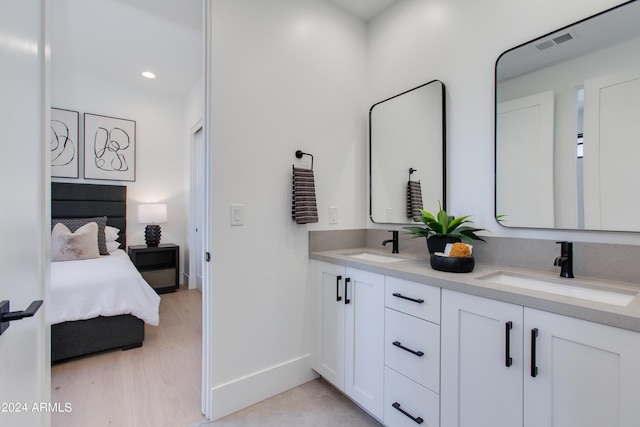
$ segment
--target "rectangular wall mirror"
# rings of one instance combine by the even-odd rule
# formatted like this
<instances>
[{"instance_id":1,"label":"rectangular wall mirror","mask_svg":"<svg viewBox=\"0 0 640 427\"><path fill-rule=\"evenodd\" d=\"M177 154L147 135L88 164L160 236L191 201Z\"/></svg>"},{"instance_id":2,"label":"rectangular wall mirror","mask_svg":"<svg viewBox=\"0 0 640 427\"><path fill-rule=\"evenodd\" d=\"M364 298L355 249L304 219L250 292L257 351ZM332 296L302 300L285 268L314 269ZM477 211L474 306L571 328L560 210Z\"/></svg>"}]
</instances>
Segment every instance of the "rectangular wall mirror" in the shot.
<instances>
[{"instance_id":1,"label":"rectangular wall mirror","mask_svg":"<svg viewBox=\"0 0 640 427\"><path fill-rule=\"evenodd\" d=\"M495 73L495 150L496 174L495 215L505 215L501 224L512 227L622 231L640 231L640 199L637 195L640 181L637 165L640 160L640 145L635 127L640 117L640 1L633 0L506 51L497 59Z\"/></svg>"},{"instance_id":2,"label":"rectangular wall mirror","mask_svg":"<svg viewBox=\"0 0 640 427\"><path fill-rule=\"evenodd\" d=\"M422 202L422 208L431 212L437 211L439 202L446 208L445 87L441 81L435 80L374 104L371 108L369 116L370 158L369 170L370 176L370 218L375 223L405 224L414 222L408 202L409 181L412 181L414 208L419 195Z\"/></svg>"}]
</instances>

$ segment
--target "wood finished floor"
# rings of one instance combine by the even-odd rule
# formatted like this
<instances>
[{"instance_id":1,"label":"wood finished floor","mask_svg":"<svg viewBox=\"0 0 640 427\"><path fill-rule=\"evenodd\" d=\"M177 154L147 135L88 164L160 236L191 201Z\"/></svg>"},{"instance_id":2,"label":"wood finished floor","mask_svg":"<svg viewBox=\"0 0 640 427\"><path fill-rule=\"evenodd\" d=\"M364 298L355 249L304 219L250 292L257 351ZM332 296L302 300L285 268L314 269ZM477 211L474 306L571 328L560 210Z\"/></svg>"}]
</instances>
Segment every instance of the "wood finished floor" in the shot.
<instances>
[{"instance_id":1,"label":"wood finished floor","mask_svg":"<svg viewBox=\"0 0 640 427\"><path fill-rule=\"evenodd\" d=\"M53 366L51 370L52 402L72 403L72 412L52 414L52 427L100 427L104 426L139 427L185 427L204 420L200 410L201 394L201 295L199 291L181 288L178 292L161 295L160 314L160 326L145 326L145 339L143 347L126 351L116 350L74 360Z\"/></svg>"},{"instance_id":2,"label":"wood finished floor","mask_svg":"<svg viewBox=\"0 0 640 427\"><path fill-rule=\"evenodd\" d=\"M201 295L199 291L182 289L174 293L163 294L160 306L160 325L156 327L146 326L144 347L125 351L115 350L54 365L51 370L51 402L71 403L72 411L67 413L52 413L51 427L185 427L189 426L250 427L348 427L382 427L379 423L321 379L314 380L214 422L207 421L201 414Z\"/></svg>"}]
</instances>

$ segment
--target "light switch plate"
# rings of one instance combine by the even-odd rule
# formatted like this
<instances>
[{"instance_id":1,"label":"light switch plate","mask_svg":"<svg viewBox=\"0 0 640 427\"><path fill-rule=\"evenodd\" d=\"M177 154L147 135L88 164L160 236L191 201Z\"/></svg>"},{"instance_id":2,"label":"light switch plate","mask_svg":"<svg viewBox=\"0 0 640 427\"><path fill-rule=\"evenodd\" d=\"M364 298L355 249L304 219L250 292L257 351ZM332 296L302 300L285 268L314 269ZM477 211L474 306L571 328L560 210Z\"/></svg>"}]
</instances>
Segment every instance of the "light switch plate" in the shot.
<instances>
[{"instance_id":1,"label":"light switch plate","mask_svg":"<svg viewBox=\"0 0 640 427\"><path fill-rule=\"evenodd\" d=\"M393 220L393 208L386 208L386 221L388 222L392 222Z\"/></svg>"},{"instance_id":2,"label":"light switch plate","mask_svg":"<svg viewBox=\"0 0 640 427\"><path fill-rule=\"evenodd\" d=\"M329 224L337 224L338 222L338 207L329 207Z\"/></svg>"},{"instance_id":3,"label":"light switch plate","mask_svg":"<svg viewBox=\"0 0 640 427\"><path fill-rule=\"evenodd\" d=\"M240 204L231 204L230 209L230 226L240 226L244 225L244 205Z\"/></svg>"}]
</instances>

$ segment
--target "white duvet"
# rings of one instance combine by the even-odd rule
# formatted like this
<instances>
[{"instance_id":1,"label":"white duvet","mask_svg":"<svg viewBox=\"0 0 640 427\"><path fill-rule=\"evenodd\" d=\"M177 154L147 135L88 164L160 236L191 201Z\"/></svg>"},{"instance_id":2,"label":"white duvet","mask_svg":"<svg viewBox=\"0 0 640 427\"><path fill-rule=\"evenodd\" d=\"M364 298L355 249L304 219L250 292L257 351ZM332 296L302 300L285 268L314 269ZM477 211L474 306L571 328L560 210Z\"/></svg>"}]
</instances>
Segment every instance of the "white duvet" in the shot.
<instances>
[{"instance_id":1,"label":"white duvet","mask_svg":"<svg viewBox=\"0 0 640 427\"><path fill-rule=\"evenodd\" d=\"M99 316L112 316L124 314L131 314L154 326L159 324L159 309L160 297L145 281L123 250L115 250L110 255L92 259L51 263L51 293L48 301L47 318L50 324L93 318Z\"/></svg>"}]
</instances>

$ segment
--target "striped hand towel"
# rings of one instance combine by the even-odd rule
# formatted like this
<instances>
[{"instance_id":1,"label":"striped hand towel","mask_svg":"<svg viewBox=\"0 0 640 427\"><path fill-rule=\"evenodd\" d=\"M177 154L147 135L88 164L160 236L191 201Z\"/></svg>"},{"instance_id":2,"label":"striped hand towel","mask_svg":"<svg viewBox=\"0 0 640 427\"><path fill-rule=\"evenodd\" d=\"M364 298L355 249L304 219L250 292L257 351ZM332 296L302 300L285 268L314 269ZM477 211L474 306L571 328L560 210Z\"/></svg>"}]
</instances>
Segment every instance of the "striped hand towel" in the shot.
<instances>
[{"instance_id":1,"label":"striped hand towel","mask_svg":"<svg viewBox=\"0 0 640 427\"><path fill-rule=\"evenodd\" d=\"M421 216L421 212L419 211L423 209L422 193L420 181L413 181L409 180L407 187L407 217L411 219L416 220Z\"/></svg>"},{"instance_id":2,"label":"striped hand towel","mask_svg":"<svg viewBox=\"0 0 640 427\"><path fill-rule=\"evenodd\" d=\"M318 217L316 201L314 178L313 169L297 168L293 167L293 183L292 206L292 218L299 224L314 223L318 222Z\"/></svg>"}]
</instances>

